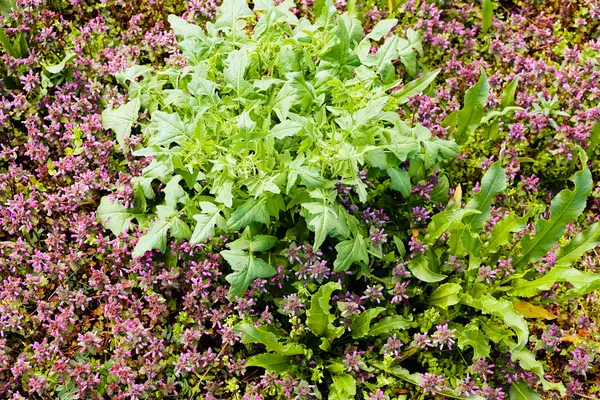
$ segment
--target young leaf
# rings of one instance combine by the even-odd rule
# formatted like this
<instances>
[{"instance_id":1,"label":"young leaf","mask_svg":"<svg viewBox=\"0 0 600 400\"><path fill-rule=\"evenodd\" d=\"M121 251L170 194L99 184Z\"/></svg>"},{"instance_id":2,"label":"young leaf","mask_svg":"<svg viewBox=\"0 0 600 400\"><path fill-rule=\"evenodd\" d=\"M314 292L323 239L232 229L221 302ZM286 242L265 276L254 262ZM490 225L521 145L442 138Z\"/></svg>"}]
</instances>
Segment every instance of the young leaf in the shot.
<instances>
[{"instance_id":1,"label":"young leaf","mask_svg":"<svg viewBox=\"0 0 600 400\"><path fill-rule=\"evenodd\" d=\"M245 367L260 367L265 369L269 372L277 374L281 374L285 372L290 369L293 357L274 353L263 353L248 358L245 363Z\"/></svg>"},{"instance_id":2,"label":"young leaf","mask_svg":"<svg viewBox=\"0 0 600 400\"><path fill-rule=\"evenodd\" d=\"M587 229L576 236L565 246L559 249L556 255L556 266L569 266L573 264L582 256L587 252L597 247L600 243L600 223L596 222Z\"/></svg>"},{"instance_id":3,"label":"young leaf","mask_svg":"<svg viewBox=\"0 0 600 400\"><path fill-rule=\"evenodd\" d=\"M548 220L541 219L537 222L534 236L525 235L521 240L522 253L512 265L517 271L523 268L529 263L536 262L542 258L557 242L562 236L566 228L566 224L579 216L584 209L586 205L587 196L591 193L593 182L590 170L585 164L583 170L579 171L574 175L573 180L575 186L573 190L566 189L560 192L551 202L550 217Z\"/></svg>"},{"instance_id":4,"label":"young leaf","mask_svg":"<svg viewBox=\"0 0 600 400\"><path fill-rule=\"evenodd\" d=\"M479 80L473 87L468 90L465 95L463 108L456 114L457 130L454 135L455 140L460 144L464 143L469 136L473 134L475 130L479 125L484 113L484 108L488 98L490 88L485 71L481 67L481 75Z\"/></svg>"},{"instance_id":5,"label":"young leaf","mask_svg":"<svg viewBox=\"0 0 600 400\"><path fill-rule=\"evenodd\" d=\"M115 132L117 141L121 148L125 149L125 138L129 137L133 124L137 122L140 105L140 98L135 98L115 109L107 109L102 112L102 124L105 129L111 129Z\"/></svg>"},{"instance_id":6,"label":"young leaf","mask_svg":"<svg viewBox=\"0 0 600 400\"><path fill-rule=\"evenodd\" d=\"M385 311L385 307L375 307L377 308L368 309L364 311L360 314L354 318L350 326L351 335L353 339L357 339L369 335L370 325L372 320L378 316L381 312Z\"/></svg>"},{"instance_id":7,"label":"young leaf","mask_svg":"<svg viewBox=\"0 0 600 400\"><path fill-rule=\"evenodd\" d=\"M408 321L403 317L399 315L395 315L384 318L380 321L372 325L369 332L369 336L375 336L384 335L397 330L404 330L410 328L410 321Z\"/></svg>"},{"instance_id":8,"label":"young leaf","mask_svg":"<svg viewBox=\"0 0 600 400\"><path fill-rule=\"evenodd\" d=\"M246 0L224 0L220 7L221 15L215 20L215 26L217 29L224 28L230 29L232 34L238 29L235 28L243 28L243 26L239 27L237 24L238 20L247 18L254 17L254 14L248 6Z\"/></svg>"},{"instance_id":9,"label":"young leaf","mask_svg":"<svg viewBox=\"0 0 600 400\"><path fill-rule=\"evenodd\" d=\"M345 329L343 326L338 327L334 327L333 323L336 317L329 312L330 308L329 301L333 291L341 289L341 284L334 282L329 282L326 284L321 286L317 292L312 295L311 300L311 307L307 311L307 317L306 322L311 332L315 334L318 337L325 337L328 339L333 339L342 335Z\"/></svg>"},{"instance_id":10,"label":"young leaf","mask_svg":"<svg viewBox=\"0 0 600 400\"><path fill-rule=\"evenodd\" d=\"M242 296L253 280L259 278L268 278L278 273L273 267L263 260L254 256L253 254L240 250L225 250L220 253L223 257L231 266L234 272L226 276L226 280L231 284L229 292L229 298L233 299L237 296Z\"/></svg>"},{"instance_id":11,"label":"young leaf","mask_svg":"<svg viewBox=\"0 0 600 400\"><path fill-rule=\"evenodd\" d=\"M517 75L505 88L502 94L500 107L503 109L508 107L513 106L516 90L518 86L519 81L519 77Z\"/></svg>"},{"instance_id":12,"label":"young leaf","mask_svg":"<svg viewBox=\"0 0 600 400\"><path fill-rule=\"evenodd\" d=\"M362 235L358 234L354 239L346 240L341 242L336 245L337 256L334 263L334 271L338 272L341 271L347 271L352 264L356 262L361 262L368 263L368 253L366 243Z\"/></svg>"},{"instance_id":13,"label":"young leaf","mask_svg":"<svg viewBox=\"0 0 600 400\"><path fill-rule=\"evenodd\" d=\"M429 304L438 306L441 308L446 309L450 306L458 303L459 301L458 293L460 292L462 287L458 284L454 283L446 283L441 285L431 294L427 300Z\"/></svg>"},{"instance_id":14,"label":"young leaf","mask_svg":"<svg viewBox=\"0 0 600 400\"><path fill-rule=\"evenodd\" d=\"M241 339L243 343L260 343L266 346L267 351L272 351L285 356L301 355L304 354L304 348L301 344L293 343L284 345L280 343L274 333L270 332L266 326L256 326L252 324L244 323L235 326L234 331L241 332Z\"/></svg>"}]
</instances>

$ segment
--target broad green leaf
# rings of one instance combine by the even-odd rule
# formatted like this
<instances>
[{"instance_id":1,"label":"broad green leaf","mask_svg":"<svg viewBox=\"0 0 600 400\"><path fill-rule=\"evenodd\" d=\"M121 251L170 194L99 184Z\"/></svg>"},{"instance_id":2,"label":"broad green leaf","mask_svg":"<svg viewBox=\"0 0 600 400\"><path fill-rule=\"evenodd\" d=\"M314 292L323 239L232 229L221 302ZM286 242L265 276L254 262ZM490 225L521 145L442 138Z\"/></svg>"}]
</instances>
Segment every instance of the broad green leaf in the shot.
<instances>
[{"instance_id":1,"label":"broad green leaf","mask_svg":"<svg viewBox=\"0 0 600 400\"><path fill-rule=\"evenodd\" d=\"M175 113L168 113L160 111L154 111L152 114L152 118L150 126L151 132L148 142L149 145L154 145L162 147L168 147L172 142L181 143L187 139L187 131L185 126L179 115Z\"/></svg>"},{"instance_id":2,"label":"broad green leaf","mask_svg":"<svg viewBox=\"0 0 600 400\"><path fill-rule=\"evenodd\" d=\"M384 307L375 307L377 308L368 309L364 311L360 314L354 318L350 326L351 335L353 339L357 339L369 335L370 325L372 320L377 317L380 313L386 310Z\"/></svg>"},{"instance_id":3,"label":"broad green leaf","mask_svg":"<svg viewBox=\"0 0 600 400\"><path fill-rule=\"evenodd\" d=\"M497 222L492 229L491 233L488 238L485 251L488 253L496 253L501 247L509 242L512 233L522 231L525 227L528 217L526 216L520 218L512 213L510 213Z\"/></svg>"},{"instance_id":4,"label":"broad green leaf","mask_svg":"<svg viewBox=\"0 0 600 400\"><path fill-rule=\"evenodd\" d=\"M247 90L251 89L251 85L244 79L244 75L249 62L247 54L245 50L237 50L230 52L226 60L226 67L224 70L224 80L228 86L232 88L238 96L244 96Z\"/></svg>"},{"instance_id":5,"label":"broad green leaf","mask_svg":"<svg viewBox=\"0 0 600 400\"><path fill-rule=\"evenodd\" d=\"M237 230L245 227L254 222L265 224L269 223L269 214L265 202L265 198L259 200L251 199L247 200L243 205L235 210L227 222L230 231Z\"/></svg>"},{"instance_id":6,"label":"broad green leaf","mask_svg":"<svg viewBox=\"0 0 600 400\"><path fill-rule=\"evenodd\" d=\"M385 335L397 330L405 330L410 328L410 322L403 317L399 315L395 315L384 318L370 327L369 335L374 336Z\"/></svg>"},{"instance_id":7,"label":"broad green leaf","mask_svg":"<svg viewBox=\"0 0 600 400\"><path fill-rule=\"evenodd\" d=\"M485 34L492 25L493 20L494 4L492 0L482 0L482 33Z\"/></svg>"},{"instance_id":8,"label":"broad green leaf","mask_svg":"<svg viewBox=\"0 0 600 400\"><path fill-rule=\"evenodd\" d=\"M486 357L490 356L491 347L487 338L482 331L479 330L475 327L470 327L461 331L458 337L458 347L463 351L467 346L472 347L474 352L473 356L473 360L477 360Z\"/></svg>"},{"instance_id":9,"label":"broad green leaf","mask_svg":"<svg viewBox=\"0 0 600 400\"><path fill-rule=\"evenodd\" d=\"M253 280L260 278L269 278L277 273L276 269L263 260L250 253L240 250L225 250L220 253L223 257L231 266L234 272L226 276L226 280L230 283L229 298L233 299L237 296L242 296Z\"/></svg>"},{"instance_id":10,"label":"broad green leaf","mask_svg":"<svg viewBox=\"0 0 600 400\"><path fill-rule=\"evenodd\" d=\"M176 34L184 38L204 37L205 35L203 30L200 26L190 23L184 19L178 16L172 14L168 16L168 21L171 27Z\"/></svg>"},{"instance_id":11,"label":"broad green leaf","mask_svg":"<svg viewBox=\"0 0 600 400\"><path fill-rule=\"evenodd\" d=\"M302 206L304 208L311 214L312 218L308 221L308 225L315 234L313 249L318 250L327 236L335 232L339 232L341 229L340 222L338 218L338 215L332 206L316 202L314 203L303 203Z\"/></svg>"},{"instance_id":12,"label":"broad green leaf","mask_svg":"<svg viewBox=\"0 0 600 400\"><path fill-rule=\"evenodd\" d=\"M351 375L345 373L343 374L332 375L332 382L330 386L330 392L327 400L354 400L356 393L356 383L354 379Z\"/></svg>"},{"instance_id":13,"label":"broad green leaf","mask_svg":"<svg viewBox=\"0 0 600 400\"><path fill-rule=\"evenodd\" d=\"M510 391L510 400L542 400L541 396L527 385L522 379L517 382L511 384Z\"/></svg>"},{"instance_id":14,"label":"broad green leaf","mask_svg":"<svg viewBox=\"0 0 600 400\"><path fill-rule=\"evenodd\" d=\"M274 236L266 235L257 235L253 236L249 242L248 247L249 251L254 252L264 252L271 249L278 242L278 238Z\"/></svg>"},{"instance_id":15,"label":"broad green leaf","mask_svg":"<svg viewBox=\"0 0 600 400\"><path fill-rule=\"evenodd\" d=\"M190 244L193 245L204 242L208 238L214 236L215 230L215 226L219 225L223 226L226 222L220 213L218 207L211 203L205 202L201 202L200 205L202 207L203 213L194 215L194 219L198 222L197 223L190 240Z\"/></svg>"},{"instance_id":16,"label":"broad green leaf","mask_svg":"<svg viewBox=\"0 0 600 400\"><path fill-rule=\"evenodd\" d=\"M190 227L184 221L177 217L175 217L170 220L169 230L172 236L176 239L189 239L192 234Z\"/></svg>"},{"instance_id":17,"label":"broad green leaf","mask_svg":"<svg viewBox=\"0 0 600 400\"><path fill-rule=\"evenodd\" d=\"M592 127L590 135L588 139L588 140L586 152L590 158L594 152L594 150L598 149L600 144L600 121L596 121Z\"/></svg>"},{"instance_id":18,"label":"broad green leaf","mask_svg":"<svg viewBox=\"0 0 600 400\"><path fill-rule=\"evenodd\" d=\"M429 86L435 79L441 70L437 69L438 70L431 71L425 74L421 77L408 83L400 89L392 93L392 96L395 97L400 105L407 103L413 96L422 92L429 87Z\"/></svg>"},{"instance_id":19,"label":"broad green leaf","mask_svg":"<svg viewBox=\"0 0 600 400\"><path fill-rule=\"evenodd\" d=\"M339 243L336 246L337 255L334 264L334 271L338 272L341 271L347 271L348 269L353 263L361 261L365 263L369 262L367 247L366 243L362 235L358 234L354 239L346 240Z\"/></svg>"},{"instance_id":20,"label":"broad green leaf","mask_svg":"<svg viewBox=\"0 0 600 400\"><path fill-rule=\"evenodd\" d=\"M506 175L500 161L496 161L486 172L482 179L480 189L466 205L466 209L476 210L480 211L480 214L467 216L462 220L465 224L470 226L471 232L476 233L480 231L485 223L489 218L491 214L492 202L495 196L503 192L506 188Z\"/></svg>"},{"instance_id":21,"label":"broad green leaf","mask_svg":"<svg viewBox=\"0 0 600 400\"><path fill-rule=\"evenodd\" d=\"M465 304L481 311L485 314L490 314L499 318L517 334L518 342L511 351L516 351L524 348L528 341L529 333L528 326L523 316L516 312L511 302L505 299L497 299L488 294L482 295L480 299L475 299L469 295L466 294L462 296L461 302Z\"/></svg>"},{"instance_id":22,"label":"broad green leaf","mask_svg":"<svg viewBox=\"0 0 600 400\"><path fill-rule=\"evenodd\" d=\"M383 96L369 101L365 107L358 110L354 112L352 116L353 124L353 129L355 130L361 127L366 124L372 119L377 117L381 112L387 103L388 100L388 96Z\"/></svg>"},{"instance_id":23,"label":"broad green leaf","mask_svg":"<svg viewBox=\"0 0 600 400\"><path fill-rule=\"evenodd\" d=\"M434 243L444 232L454 231L456 225L460 224L462 220L470 216L476 215L480 213L480 210L468 209L462 209L456 208L454 209L450 209L434 215L427 228L427 239L430 243Z\"/></svg>"},{"instance_id":24,"label":"broad green leaf","mask_svg":"<svg viewBox=\"0 0 600 400\"><path fill-rule=\"evenodd\" d=\"M1 0L0 3L0 13L4 16L5 20L8 18L10 13L17 9L17 4L16 0Z\"/></svg>"},{"instance_id":25,"label":"broad green leaf","mask_svg":"<svg viewBox=\"0 0 600 400\"><path fill-rule=\"evenodd\" d=\"M304 347L298 343L282 344L280 343L274 333L270 332L266 326L257 326L246 323L235 325L234 331L241 332L241 339L243 343L260 343L266 346L267 351L271 351L286 356L300 355L304 354Z\"/></svg>"},{"instance_id":26,"label":"broad green leaf","mask_svg":"<svg viewBox=\"0 0 600 400\"><path fill-rule=\"evenodd\" d=\"M244 25L238 25L238 20L247 18L254 17L254 14L248 6L246 0L224 0L220 7L221 15L215 20L215 26L217 29L226 28L233 32L237 31L239 29L243 28Z\"/></svg>"},{"instance_id":27,"label":"broad green leaf","mask_svg":"<svg viewBox=\"0 0 600 400\"><path fill-rule=\"evenodd\" d=\"M490 88L485 71L481 67L481 76L478 82L466 92L464 102L463 108L456 114L457 130L454 134L457 143L461 144L465 142L469 136L473 134L475 130L479 125L484 114L484 108L488 98Z\"/></svg>"},{"instance_id":28,"label":"broad green leaf","mask_svg":"<svg viewBox=\"0 0 600 400\"><path fill-rule=\"evenodd\" d=\"M449 306L457 304L459 301L458 293L460 292L462 287L458 284L454 283L446 283L441 285L431 294L427 300L429 304L438 306L446 310Z\"/></svg>"},{"instance_id":29,"label":"broad green leaf","mask_svg":"<svg viewBox=\"0 0 600 400\"><path fill-rule=\"evenodd\" d=\"M335 317L330 311L329 301L334 290L341 290L341 284L334 282L328 282L320 287L318 291L311 296L311 307L307 311L307 317L306 322L311 332L315 334L318 337L325 337L328 339L333 339L342 335L345 329L343 326L335 327L333 324Z\"/></svg>"},{"instance_id":30,"label":"broad green leaf","mask_svg":"<svg viewBox=\"0 0 600 400\"><path fill-rule=\"evenodd\" d=\"M593 182L591 173L586 165L583 169L574 174L573 181L575 185L574 190L565 189L555 196L551 203L549 220L539 219L536 225L536 231L534 236L525 235L521 240L522 254L513 262L513 267L518 271L530 263L539 261L558 241L562 236L566 228L567 222L571 221L578 217L583 211L586 205L587 196L591 193Z\"/></svg>"},{"instance_id":31,"label":"broad green leaf","mask_svg":"<svg viewBox=\"0 0 600 400\"><path fill-rule=\"evenodd\" d=\"M274 137L278 139L283 139L287 137L291 137L299 133L302 129L302 125L294 121L286 120L272 127L269 132L268 137Z\"/></svg>"},{"instance_id":32,"label":"broad green leaf","mask_svg":"<svg viewBox=\"0 0 600 400\"><path fill-rule=\"evenodd\" d=\"M377 73L382 75L385 79L387 73L386 69L391 69L392 61L398 58L398 50L401 40L398 36L391 36L385 39L385 42L378 50L374 56L367 57L364 61L365 65L373 67Z\"/></svg>"},{"instance_id":33,"label":"broad green leaf","mask_svg":"<svg viewBox=\"0 0 600 400\"><path fill-rule=\"evenodd\" d=\"M556 266L571 266L582 256L589 251L597 247L600 243L600 223L596 222L587 229L577 235L566 245L558 250L556 257Z\"/></svg>"},{"instance_id":34,"label":"broad green leaf","mask_svg":"<svg viewBox=\"0 0 600 400\"><path fill-rule=\"evenodd\" d=\"M441 281L447 278L447 275L439 274L431 271L428 265L428 261L424 256L419 256L414 259L410 260L408 264L408 267L412 274L418 279L422 281L430 283L437 282Z\"/></svg>"},{"instance_id":35,"label":"broad green leaf","mask_svg":"<svg viewBox=\"0 0 600 400\"><path fill-rule=\"evenodd\" d=\"M112 129L115 133L117 141L121 148L125 149L125 138L129 137L133 124L137 122L138 118L138 114L140 107L140 102L139 98L135 98L115 109L107 109L102 112L102 124L105 129Z\"/></svg>"},{"instance_id":36,"label":"broad green leaf","mask_svg":"<svg viewBox=\"0 0 600 400\"><path fill-rule=\"evenodd\" d=\"M457 156L459 152L459 146L453 141L447 140L443 140L435 138L435 139L423 141L421 143L425 151L425 164L426 168L432 168L438 161L451 159Z\"/></svg>"},{"instance_id":37,"label":"broad green leaf","mask_svg":"<svg viewBox=\"0 0 600 400\"><path fill-rule=\"evenodd\" d=\"M163 190L163 192L165 195L165 204L174 208L175 208L178 202L185 203L189 196L188 196L187 192L183 189L179 183L181 181L182 177L178 175L174 175L169 181Z\"/></svg>"},{"instance_id":38,"label":"broad green leaf","mask_svg":"<svg viewBox=\"0 0 600 400\"><path fill-rule=\"evenodd\" d=\"M412 188L408 171L394 167L386 170L391 179L390 187L394 190L399 191L405 199L410 196Z\"/></svg>"},{"instance_id":39,"label":"broad green leaf","mask_svg":"<svg viewBox=\"0 0 600 400\"><path fill-rule=\"evenodd\" d=\"M245 363L245 367L259 367L263 368L272 373L281 374L289 370L292 364L293 357L274 353L263 353L248 358Z\"/></svg>"},{"instance_id":40,"label":"broad green leaf","mask_svg":"<svg viewBox=\"0 0 600 400\"><path fill-rule=\"evenodd\" d=\"M118 235L124 232L129 228L131 220L135 216L129 210L119 203L111 200L107 196L103 196L98 207L96 214L98 218L105 228L109 229L113 234Z\"/></svg>"},{"instance_id":41,"label":"broad green leaf","mask_svg":"<svg viewBox=\"0 0 600 400\"><path fill-rule=\"evenodd\" d=\"M155 249L157 249L164 253L166 248L167 238L167 233L170 226L170 222L162 219L159 219L153 223L149 231L139 239L132 253L132 257L135 258L143 256L148 251Z\"/></svg>"}]
</instances>

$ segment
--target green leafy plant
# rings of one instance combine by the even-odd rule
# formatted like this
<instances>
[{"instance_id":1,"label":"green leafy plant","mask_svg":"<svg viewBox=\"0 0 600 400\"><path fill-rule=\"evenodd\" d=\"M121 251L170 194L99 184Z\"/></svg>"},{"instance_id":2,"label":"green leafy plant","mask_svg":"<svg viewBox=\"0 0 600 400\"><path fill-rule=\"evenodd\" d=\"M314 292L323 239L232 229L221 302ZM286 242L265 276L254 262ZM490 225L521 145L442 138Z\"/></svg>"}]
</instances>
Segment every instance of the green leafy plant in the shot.
<instances>
[{"instance_id":1,"label":"green leafy plant","mask_svg":"<svg viewBox=\"0 0 600 400\"><path fill-rule=\"evenodd\" d=\"M336 185L353 186L363 204L381 190L379 185L368 185L361 171L369 168L368 179L376 180L409 198L414 182L423 179L427 171L440 170L439 162L458 153L455 143L435 138L423 127L410 128L394 113L398 106L431 83L438 71L430 72L391 95L391 90L399 85L393 61L399 59L409 68L413 68L419 37L403 39L396 35L387 36L377 53L369 55L372 41L382 40L394 25L394 20L383 21L364 37L360 22L347 14L337 16L331 4L325 5L315 23L296 18L289 10L293 3L256 3L253 13L242 1L225 2L221 16L205 30L173 15L169 18L189 67L152 73L148 67L134 66L116 76L128 88L131 101L103 113L103 126L114 131L121 148L127 152L126 141L142 109L149 111L150 122L140 122L147 146L135 149L134 155L154 158L137 181L136 208L128 209L104 197L97 215L115 234L126 230L132 218L149 231L141 237L132 255L139 256L154 248L165 252L167 236L190 239L191 244L202 243L219 232L228 233L246 229L245 239L237 248L221 253L235 271L228 276L231 297L241 296L253 279L271 277L276 270L258 255L276 246L279 230L294 224L312 231L315 251L328 239L337 242L336 270L346 270L354 263L368 263L367 232L337 199ZM248 246L262 234L273 234L271 247L253 251ZM254 26L248 26L245 19L255 17L254 11L262 16ZM400 164L410 161L416 168L405 170ZM163 185L160 196L154 195L157 183ZM146 210L146 200L153 200L154 206ZM149 215L155 212L158 218L150 220ZM441 191L437 198L446 200Z\"/></svg>"}]
</instances>

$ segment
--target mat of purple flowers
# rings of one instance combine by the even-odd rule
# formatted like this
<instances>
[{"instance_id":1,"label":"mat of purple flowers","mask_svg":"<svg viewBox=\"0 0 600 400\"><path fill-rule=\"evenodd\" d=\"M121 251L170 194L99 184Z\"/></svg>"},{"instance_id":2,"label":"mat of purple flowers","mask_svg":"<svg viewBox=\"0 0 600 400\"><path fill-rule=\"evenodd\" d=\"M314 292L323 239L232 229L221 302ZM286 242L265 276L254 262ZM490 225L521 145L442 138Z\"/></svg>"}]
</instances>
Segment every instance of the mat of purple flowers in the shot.
<instances>
[{"instance_id":1,"label":"mat of purple flowers","mask_svg":"<svg viewBox=\"0 0 600 400\"><path fill-rule=\"evenodd\" d=\"M0 397L8 399L387 399L508 399L597 398L600 387L600 129L600 4L597 0L364 0L162 0L0 0Z\"/></svg>"}]
</instances>

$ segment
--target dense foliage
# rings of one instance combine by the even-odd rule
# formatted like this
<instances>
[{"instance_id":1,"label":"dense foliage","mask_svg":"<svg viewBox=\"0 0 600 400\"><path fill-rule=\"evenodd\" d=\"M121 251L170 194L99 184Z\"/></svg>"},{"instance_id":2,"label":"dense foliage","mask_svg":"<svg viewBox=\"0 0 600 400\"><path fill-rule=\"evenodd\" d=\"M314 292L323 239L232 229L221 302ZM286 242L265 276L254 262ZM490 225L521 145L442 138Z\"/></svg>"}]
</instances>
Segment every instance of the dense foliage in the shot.
<instances>
[{"instance_id":1,"label":"dense foliage","mask_svg":"<svg viewBox=\"0 0 600 400\"><path fill-rule=\"evenodd\" d=\"M568 4L482 1L471 5L437 1L399 1L376 5L360 2L225 1L219 11L215 2L55 2L46 6L34 0L1 4L2 85L0 174L1 274L0 393L7 398L270 398L391 399L443 397L501 399L593 395L598 389L598 303L594 292L600 287L597 167L600 115L597 102L599 8L592 0Z\"/></svg>"}]
</instances>

